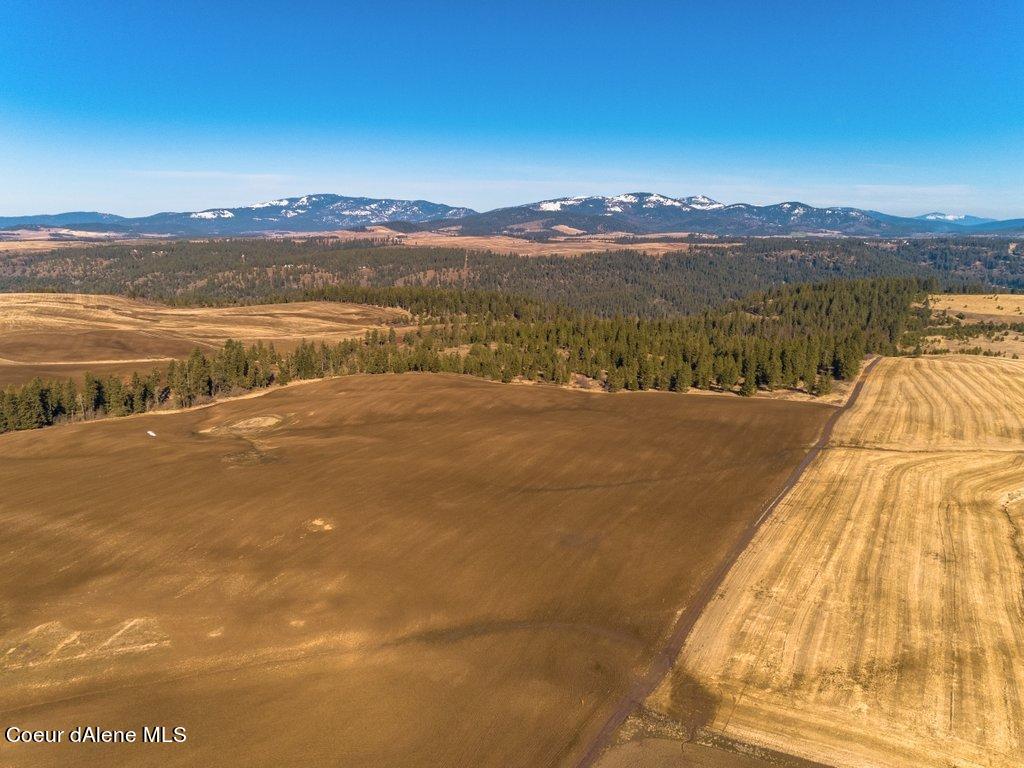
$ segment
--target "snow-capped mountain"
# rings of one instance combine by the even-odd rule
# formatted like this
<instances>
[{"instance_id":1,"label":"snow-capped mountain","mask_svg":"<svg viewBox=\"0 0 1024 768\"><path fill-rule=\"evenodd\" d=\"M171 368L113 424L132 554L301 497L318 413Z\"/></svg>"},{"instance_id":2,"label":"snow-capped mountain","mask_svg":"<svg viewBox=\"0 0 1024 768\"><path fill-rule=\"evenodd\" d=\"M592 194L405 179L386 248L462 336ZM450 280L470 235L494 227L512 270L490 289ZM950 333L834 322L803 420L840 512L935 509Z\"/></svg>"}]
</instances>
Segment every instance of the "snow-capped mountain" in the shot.
<instances>
[{"instance_id":1,"label":"snow-capped mountain","mask_svg":"<svg viewBox=\"0 0 1024 768\"><path fill-rule=\"evenodd\" d=\"M829 232L840 234L879 234L881 229L893 230L893 226L876 221L863 211L847 207L817 208L800 202L787 202L769 206L738 204L727 205L704 195L676 198L653 193L637 192L614 196L583 196L560 198L468 216L449 224L471 234L517 233L553 231L555 227L577 229L587 233L620 232L647 234L662 232L698 232L729 235L757 235ZM918 224L919 229L934 225Z\"/></svg>"},{"instance_id":2,"label":"snow-capped mountain","mask_svg":"<svg viewBox=\"0 0 1024 768\"><path fill-rule=\"evenodd\" d=\"M591 234L613 232L648 234L671 232L695 232L722 235L793 235L806 234L868 236L893 236L940 233L970 233L972 226L985 224L986 220L970 217L956 218L906 218L841 206L820 208L796 201L760 206L741 203L727 205L704 195L676 198L653 193L635 192L613 196L581 196L557 198L468 216L444 225L458 227L467 234L561 234L568 228Z\"/></svg>"},{"instance_id":3,"label":"snow-capped mountain","mask_svg":"<svg viewBox=\"0 0 1024 768\"><path fill-rule=\"evenodd\" d=\"M236 208L214 208L193 212L156 214L152 216L126 220L125 224L135 231L164 232L171 234L238 234L277 231L323 231L397 222L421 222L458 218L474 213L471 209L451 206L420 200L377 199L362 197L348 197L331 194L315 194L266 201Z\"/></svg>"},{"instance_id":4,"label":"snow-capped mountain","mask_svg":"<svg viewBox=\"0 0 1024 768\"><path fill-rule=\"evenodd\" d=\"M424 222L458 218L475 213L472 209L457 207L421 200L378 199L362 197L348 197L332 194L316 194L270 200L240 207L214 208L192 212L166 212L138 218L126 218L109 214L90 212L14 217L0 217L0 228L61 226L97 230L125 231L130 233L199 236L256 234L276 231L315 232L397 222Z\"/></svg>"},{"instance_id":5,"label":"snow-capped mountain","mask_svg":"<svg viewBox=\"0 0 1024 768\"><path fill-rule=\"evenodd\" d=\"M57 226L103 231L180 236L252 235L275 232L318 232L375 225L396 225L416 229L441 229L476 235L511 234L535 237L560 236L572 231L590 234L616 232L640 234L687 232L731 236L801 235L904 236L935 234L1015 234L1024 232L1023 220L997 221L978 217L934 212L911 218L842 206L820 208L796 201L761 206L742 203L725 204L703 195L676 198L649 192L636 192L610 196L578 196L557 198L479 213L469 209L420 200L381 199L321 194L274 199L239 207L226 207L132 218L92 212L0 218L0 228Z\"/></svg>"},{"instance_id":6,"label":"snow-capped mountain","mask_svg":"<svg viewBox=\"0 0 1024 768\"><path fill-rule=\"evenodd\" d=\"M598 196L561 198L543 201L526 206L538 211L566 211L602 215L610 215L627 213L635 214L667 208L679 211L697 211L722 209L725 205L702 195L684 198L672 198L653 193L630 193L612 197Z\"/></svg>"},{"instance_id":7,"label":"snow-capped mountain","mask_svg":"<svg viewBox=\"0 0 1024 768\"><path fill-rule=\"evenodd\" d=\"M725 208L724 204L702 195L682 198L676 198L654 193L634 192L613 196L580 196L557 198L468 216L450 224L469 234L511 233L543 230L555 227L577 229L588 233L611 232L654 232L674 231L677 226Z\"/></svg>"},{"instance_id":8,"label":"snow-capped mountain","mask_svg":"<svg viewBox=\"0 0 1024 768\"><path fill-rule=\"evenodd\" d=\"M986 218L963 214L950 214L938 212L931 212L915 217L917 220L932 221L938 221L949 222L964 225L971 225L989 223L995 221L994 219Z\"/></svg>"}]
</instances>

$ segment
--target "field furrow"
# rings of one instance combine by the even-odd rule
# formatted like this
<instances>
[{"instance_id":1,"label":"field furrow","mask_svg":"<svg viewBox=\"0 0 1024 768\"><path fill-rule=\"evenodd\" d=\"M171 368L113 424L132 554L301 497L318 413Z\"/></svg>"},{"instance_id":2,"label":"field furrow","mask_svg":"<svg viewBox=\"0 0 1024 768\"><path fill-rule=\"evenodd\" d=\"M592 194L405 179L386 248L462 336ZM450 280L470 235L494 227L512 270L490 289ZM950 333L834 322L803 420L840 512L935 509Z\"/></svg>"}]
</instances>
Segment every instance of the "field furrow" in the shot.
<instances>
[{"instance_id":1,"label":"field furrow","mask_svg":"<svg viewBox=\"0 0 1024 768\"><path fill-rule=\"evenodd\" d=\"M830 764L849 766L1019 766L1024 749L1024 574L1019 500L1024 488L1024 364L996 358L884 359L868 381L860 400L837 424L832 443L783 502L730 573L718 598L704 612L681 655L680 669L698 680L718 702L709 731ZM673 685L666 681L648 704L667 713L672 707Z\"/></svg>"},{"instance_id":2,"label":"field furrow","mask_svg":"<svg viewBox=\"0 0 1024 768\"><path fill-rule=\"evenodd\" d=\"M736 543L812 444L832 410L821 404L654 393L599 395L550 387L502 385L461 376L407 374L400 376L350 376L279 388L203 408L87 422L0 435L0 524L5 535L0 560L0 714L8 725L67 729L81 723L136 728L141 720L189 727L188 749L160 750L0 744L0 766L25 768L117 766L466 766L499 768L571 765L653 657L677 614L696 600L704 580Z\"/></svg>"}]
</instances>

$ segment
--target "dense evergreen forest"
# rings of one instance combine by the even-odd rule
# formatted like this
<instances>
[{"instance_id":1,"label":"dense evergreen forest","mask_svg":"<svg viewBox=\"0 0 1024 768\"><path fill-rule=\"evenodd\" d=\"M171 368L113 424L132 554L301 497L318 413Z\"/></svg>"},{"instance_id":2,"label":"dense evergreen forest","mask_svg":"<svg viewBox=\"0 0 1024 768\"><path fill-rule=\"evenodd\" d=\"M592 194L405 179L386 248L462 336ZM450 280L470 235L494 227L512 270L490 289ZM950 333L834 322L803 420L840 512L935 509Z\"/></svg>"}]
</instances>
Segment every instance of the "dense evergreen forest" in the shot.
<instances>
[{"instance_id":1,"label":"dense evergreen forest","mask_svg":"<svg viewBox=\"0 0 1024 768\"><path fill-rule=\"evenodd\" d=\"M690 251L652 257L636 251L607 252L575 257L528 257L454 249L401 247L384 238L341 242L323 237L301 241L268 239L154 242L143 246L112 245L29 254L6 254L0 261L0 291L54 290L121 294L180 304L249 303L291 299L309 290L343 285L452 287L517 294L607 317L617 314L651 318L690 314L781 285L879 277L935 278L942 288L961 290L1024 290L1024 246L996 238L937 238L910 240L755 238L713 243L689 243Z\"/></svg>"},{"instance_id":2,"label":"dense evergreen forest","mask_svg":"<svg viewBox=\"0 0 1024 768\"><path fill-rule=\"evenodd\" d=\"M827 393L834 379L847 379L856 374L866 353L895 353L912 317L912 303L936 287L933 280L888 278L775 288L700 314L667 318L606 317L503 293L415 287L329 286L308 290L300 298L358 302L409 309L419 320L419 327L398 337L394 329L331 345L306 342L285 355L270 347L229 341L212 357L195 350L187 359L127 380L87 376L81 388L72 381L36 381L0 393L0 431L31 429L65 421L140 413L160 407L185 407L214 398L296 380L358 373L453 372L508 382L516 378L564 385L576 377L606 389L685 391L691 387L753 394L759 389L802 388L813 394Z\"/></svg>"}]
</instances>

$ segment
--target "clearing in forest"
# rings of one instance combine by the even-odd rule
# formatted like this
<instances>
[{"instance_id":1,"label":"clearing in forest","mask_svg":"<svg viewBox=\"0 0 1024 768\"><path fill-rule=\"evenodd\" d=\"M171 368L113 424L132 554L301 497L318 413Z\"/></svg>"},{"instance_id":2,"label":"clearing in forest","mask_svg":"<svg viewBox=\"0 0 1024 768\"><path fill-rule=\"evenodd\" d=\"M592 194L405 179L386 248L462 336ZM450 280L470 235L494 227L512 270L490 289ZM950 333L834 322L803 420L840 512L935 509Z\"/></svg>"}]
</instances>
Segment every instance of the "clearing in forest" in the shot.
<instances>
[{"instance_id":1,"label":"clearing in forest","mask_svg":"<svg viewBox=\"0 0 1024 768\"><path fill-rule=\"evenodd\" d=\"M1011 323L1024 323L1024 294L937 294L930 297L930 303L934 312L945 311L952 317L963 315L961 319L965 322L978 322L985 321Z\"/></svg>"},{"instance_id":2,"label":"clearing in forest","mask_svg":"<svg viewBox=\"0 0 1024 768\"><path fill-rule=\"evenodd\" d=\"M1008 294L939 294L930 297L931 321L934 326L931 334L925 337L923 347L926 352L985 354L1020 359L1024 354L1024 332L1018 329L1024 325L1024 295ZM997 326L1009 326L1000 330Z\"/></svg>"}]
</instances>

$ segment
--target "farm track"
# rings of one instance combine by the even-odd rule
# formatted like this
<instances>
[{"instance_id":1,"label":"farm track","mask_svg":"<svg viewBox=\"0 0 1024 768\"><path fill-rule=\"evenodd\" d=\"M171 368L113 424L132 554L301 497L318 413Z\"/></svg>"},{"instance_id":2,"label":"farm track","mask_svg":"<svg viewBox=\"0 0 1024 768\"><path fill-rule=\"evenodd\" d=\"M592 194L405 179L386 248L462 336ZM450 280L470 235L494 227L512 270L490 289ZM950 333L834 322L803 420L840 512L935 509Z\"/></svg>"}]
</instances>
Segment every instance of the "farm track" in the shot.
<instances>
[{"instance_id":1,"label":"farm track","mask_svg":"<svg viewBox=\"0 0 1024 768\"><path fill-rule=\"evenodd\" d=\"M706 687L720 702L709 732L839 766L1019 766L1024 743L1024 563L1021 503L1024 493L1024 364L998 358L885 359L857 402L845 413L822 457L784 499L733 568L684 645L678 667ZM672 692L664 684L648 701L648 706L663 713L670 705Z\"/></svg>"},{"instance_id":2,"label":"farm track","mask_svg":"<svg viewBox=\"0 0 1024 768\"><path fill-rule=\"evenodd\" d=\"M595 764L607 747L612 744L618 731L629 716L651 695L672 669L683 647L705 609L715 596L731 569L756 536L758 531L779 504L796 485L809 467L829 443L838 419L857 402L868 376L881 358L874 358L867 364L845 403L836 409L826 422L817 440L786 480L779 492L768 502L760 514L743 533L701 588L697 595L680 615L672 629L667 641L654 658L648 669L616 707L600 730L589 743L578 763L579 768L587 768Z\"/></svg>"}]
</instances>

